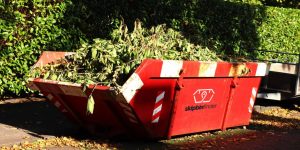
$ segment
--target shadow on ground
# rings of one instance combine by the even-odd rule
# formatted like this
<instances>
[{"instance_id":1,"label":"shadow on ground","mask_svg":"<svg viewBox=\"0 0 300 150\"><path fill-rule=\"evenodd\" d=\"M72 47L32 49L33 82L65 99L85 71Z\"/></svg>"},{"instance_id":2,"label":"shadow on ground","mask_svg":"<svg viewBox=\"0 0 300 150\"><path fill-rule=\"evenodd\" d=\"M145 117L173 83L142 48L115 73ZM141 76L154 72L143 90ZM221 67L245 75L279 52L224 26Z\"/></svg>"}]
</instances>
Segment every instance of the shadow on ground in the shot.
<instances>
[{"instance_id":1,"label":"shadow on ground","mask_svg":"<svg viewBox=\"0 0 300 150\"><path fill-rule=\"evenodd\" d=\"M2 124L25 130L30 134L37 137L41 137L41 135L60 136L74 135L78 129L76 125L71 123L53 106L49 103L43 99L37 101L29 100L22 101L22 99L18 100L12 100L15 102L10 102L10 100L5 100L8 101L0 105L0 124Z\"/></svg>"},{"instance_id":2,"label":"shadow on ground","mask_svg":"<svg viewBox=\"0 0 300 150\"><path fill-rule=\"evenodd\" d=\"M249 129L251 130L234 129L230 129L224 132L218 131L207 132L199 134L189 135L175 138L171 140L159 141L146 141L134 139L129 140L119 139L108 139L104 137L94 137L84 133L74 124L70 122L52 105L43 99L38 101L27 99L24 101L11 103L9 102L0 104L0 125L6 125L28 131L31 135L39 138L42 135L49 135L58 137L61 136L66 136L74 138L78 140L87 140L98 143L105 143L119 149L222 149L265 149L267 145L272 148L284 148L285 146L292 149L300 147L297 143L300 137L300 129L295 129L281 128L277 126L260 124L250 124ZM253 119L256 120L258 119L268 121L276 121L278 122L300 124L300 120L275 116L269 116L255 111ZM286 145L289 142L293 144ZM278 141L274 145L274 141Z\"/></svg>"}]
</instances>

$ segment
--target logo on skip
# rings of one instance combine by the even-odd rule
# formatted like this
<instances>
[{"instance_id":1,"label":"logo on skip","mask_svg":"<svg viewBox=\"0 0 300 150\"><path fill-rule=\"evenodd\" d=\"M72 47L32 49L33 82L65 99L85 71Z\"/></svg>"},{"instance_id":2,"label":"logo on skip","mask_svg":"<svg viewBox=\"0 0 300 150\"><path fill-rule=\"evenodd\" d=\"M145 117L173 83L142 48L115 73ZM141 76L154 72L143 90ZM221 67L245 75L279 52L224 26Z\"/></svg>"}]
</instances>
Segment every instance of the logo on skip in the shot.
<instances>
[{"instance_id":1,"label":"logo on skip","mask_svg":"<svg viewBox=\"0 0 300 150\"><path fill-rule=\"evenodd\" d=\"M195 103L207 103L211 101L214 96L215 93L213 89L199 89L195 91L193 95Z\"/></svg>"}]
</instances>

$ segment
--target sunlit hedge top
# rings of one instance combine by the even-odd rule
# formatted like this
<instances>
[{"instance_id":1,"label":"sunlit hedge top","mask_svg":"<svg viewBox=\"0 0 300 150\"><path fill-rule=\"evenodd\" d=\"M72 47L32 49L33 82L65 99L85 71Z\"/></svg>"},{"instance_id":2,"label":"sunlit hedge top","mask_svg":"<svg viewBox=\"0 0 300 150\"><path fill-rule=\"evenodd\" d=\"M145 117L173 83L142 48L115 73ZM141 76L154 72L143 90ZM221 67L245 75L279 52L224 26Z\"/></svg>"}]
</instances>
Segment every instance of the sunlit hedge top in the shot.
<instances>
[{"instance_id":1,"label":"sunlit hedge top","mask_svg":"<svg viewBox=\"0 0 300 150\"><path fill-rule=\"evenodd\" d=\"M300 20L300 9L280 8L282 6L270 7L266 7L267 0L230 0L191 0L187 1L171 0L164 1L158 0L99 0L95 1L87 0L78 1L66 0L27 0L21 1L17 0L3 1L0 0L0 96L27 94L28 89L24 86L26 82L24 76L36 60L42 50L75 50L81 45L81 41L86 41L92 43L96 38L112 40L112 31L118 27L123 20L131 32L134 27L134 20L139 19L148 28L159 25L164 24L169 28L180 31L185 39L193 44L208 48L228 60L238 57L269 59L275 58L279 60L290 61L295 61L296 58L283 55L273 55L253 52L251 49L266 49L271 50L298 53L300 48Z\"/></svg>"}]
</instances>

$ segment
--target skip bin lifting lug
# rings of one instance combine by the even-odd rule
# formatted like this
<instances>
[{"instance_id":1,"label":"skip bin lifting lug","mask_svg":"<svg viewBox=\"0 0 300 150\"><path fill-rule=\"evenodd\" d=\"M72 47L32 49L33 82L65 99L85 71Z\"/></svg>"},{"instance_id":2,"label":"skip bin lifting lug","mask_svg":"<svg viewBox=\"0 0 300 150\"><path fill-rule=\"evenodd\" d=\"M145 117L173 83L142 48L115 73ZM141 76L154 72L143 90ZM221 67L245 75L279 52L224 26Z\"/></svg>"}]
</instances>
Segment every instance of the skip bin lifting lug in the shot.
<instances>
[{"instance_id":1,"label":"skip bin lifting lug","mask_svg":"<svg viewBox=\"0 0 300 150\"><path fill-rule=\"evenodd\" d=\"M177 81L176 82L176 88L180 90L181 89L184 87L183 82L183 78L185 71L184 69L181 69L179 73L179 77Z\"/></svg>"}]
</instances>

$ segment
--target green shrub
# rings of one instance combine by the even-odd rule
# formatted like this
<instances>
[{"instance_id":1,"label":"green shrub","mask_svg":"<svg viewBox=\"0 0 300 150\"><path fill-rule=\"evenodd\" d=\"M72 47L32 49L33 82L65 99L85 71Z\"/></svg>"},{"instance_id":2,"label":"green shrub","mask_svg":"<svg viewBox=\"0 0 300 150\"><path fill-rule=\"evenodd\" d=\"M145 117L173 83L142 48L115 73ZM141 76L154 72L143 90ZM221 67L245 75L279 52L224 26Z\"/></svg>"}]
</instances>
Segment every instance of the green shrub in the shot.
<instances>
[{"instance_id":1,"label":"green shrub","mask_svg":"<svg viewBox=\"0 0 300 150\"><path fill-rule=\"evenodd\" d=\"M283 7L298 8L299 10L300 6L300 1L298 0L260 0L263 4L269 6Z\"/></svg>"},{"instance_id":2,"label":"green shrub","mask_svg":"<svg viewBox=\"0 0 300 150\"><path fill-rule=\"evenodd\" d=\"M283 8L267 7L266 12L266 19L262 23L257 30L259 42L260 44L257 48L259 49L293 53L300 54L300 9L291 9ZM258 58L263 59L275 59L279 61L288 62L298 62L298 57L296 56L287 55L271 53L258 53Z\"/></svg>"},{"instance_id":3,"label":"green shrub","mask_svg":"<svg viewBox=\"0 0 300 150\"><path fill-rule=\"evenodd\" d=\"M131 32L134 28L134 21L139 18L147 28L162 24L181 32L189 42L206 47L229 60L238 57L269 59L275 57L279 60L286 61L295 61L296 58L283 55L278 56L265 53L252 52L252 49L264 49L277 51L299 53L299 24L300 14L299 9L279 8L280 7L287 7L298 8L297 1L291 1L297 6L279 5L275 5L279 7L265 7L271 5L270 0L235 0L191 0L187 1L169 0L94 0L56 0L52 1L48 0L31 0L19 1L15 0L7 1L0 0L0 95L19 95L26 92L24 74L26 74L42 50L71 50L78 47L81 41L87 39L91 43L96 38L112 40L111 33L118 27L123 20Z\"/></svg>"},{"instance_id":4,"label":"green shrub","mask_svg":"<svg viewBox=\"0 0 300 150\"><path fill-rule=\"evenodd\" d=\"M143 1L111 0L109 1L104 0L100 1L82 1L78 2L69 10L80 20L80 29L91 39L95 37L110 38L109 34L119 23L118 18L122 18L132 31L134 19L139 18L147 27L160 24L167 24L167 26L177 30L182 31L187 39L194 43L208 47L212 50L215 50L219 55L223 55L230 59L233 57L256 57L262 54L253 53L250 49L265 49L278 51L293 52L299 49L299 38L293 36L299 32L299 9L294 9L271 7L265 7L260 0L230 0L226 1L220 0L202 0L180 1L171 0L165 1ZM280 24L281 24L292 34L284 35ZM275 37L290 44L286 47L287 44L283 44L277 40L271 40ZM272 43L267 44L266 41L272 41ZM265 34L268 29L268 35Z\"/></svg>"},{"instance_id":5,"label":"green shrub","mask_svg":"<svg viewBox=\"0 0 300 150\"><path fill-rule=\"evenodd\" d=\"M47 79L80 83L98 83L102 85L118 86L123 85L130 75L143 60L147 58L174 60L190 60L213 61L219 60L215 53L203 47L189 43L179 32L172 29L168 29L163 25L156 26L148 30L143 28L140 22L136 20L133 32L129 33L127 27L123 24L112 32L112 40L96 39L95 38L92 44L85 43L77 50L75 54L65 59L61 60L62 63L53 65L49 65L35 68L32 72L32 77L38 77Z\"/></svg>"},{"instance_id":6,"label":"green shrub","mask_svg":"<svg viewBox=\"0 0 300 150\"><path fill-rule=\"evenodd\" d=\"M236 3L250 4L253 5L263 5L262 1L265 1L263 0L223 0L226 1Z\"/></svg>"},{"instance_id":7,"label":"green shrub","mask_svg":"<svg viewBox=\"0 0 300 150\"><path fill-rule=\"evenodd\" d=\"M0 96L19 95L25 94L28 90L25 86L26 81L25 81L24 76L30 69L30 68L35 62L40 54L41 50L54 50L59 49L70 50L78 45L81 37L77 29L64 24L64 13L72 3L68 0L64 1L58 0L47 1L39 0L27 0L21 1L17 0L5 1L0 0L0 5Z\"/></svg>"},{"instance_id":8,"label":"green shrub","mask_svg":"<svg viewBox=\"0 0 300 150\"><path fill-rule=\"evenodd\" d=\"M299 9L300 7L300 1L298 0L224 0L226 1L240 3L244 3L258 5L271 6L278 7L295 8Z\"/></svg>"}]
</instances>

